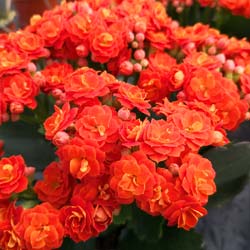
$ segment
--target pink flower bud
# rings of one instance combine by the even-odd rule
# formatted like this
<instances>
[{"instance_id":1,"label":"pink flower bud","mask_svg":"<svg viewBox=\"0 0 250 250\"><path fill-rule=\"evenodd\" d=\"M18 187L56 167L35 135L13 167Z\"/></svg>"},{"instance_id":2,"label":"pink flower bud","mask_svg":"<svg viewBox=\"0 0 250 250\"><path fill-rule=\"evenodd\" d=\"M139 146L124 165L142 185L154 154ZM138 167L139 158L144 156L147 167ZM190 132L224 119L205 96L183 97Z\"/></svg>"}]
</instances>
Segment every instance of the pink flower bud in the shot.
<instances>
[{"instance_id":1,"label":"pink flower bud","mask_svg":"<svg viewBox=\"0 0 250 250\"><path fill-rule=\"evenodd\" d=\"M129 120L130 118L130 113L131 115L130 110L126 109L128 108L123 107L122 108L118 110L118 117L123 120Z\"/></svg>"},{"instance_id":2,"label":"pink flower bud","mask_svg":"<svg viewBox=\"0 0 250 250\"><path fill-rule=\"evenodd\" d=\"M121 63L119 68L119 72L122 74L127 76L132 74L133 72L133 64L129 61L125 61Z\"/></svg>"},{"instance_id":3,"label":"pink flower bud","mask_svg":"<svg viewBox=\"0 0 250 250\"><path fill-rule=\"evenodd\" d=\"M59 98L62 93L63 93L61 89L55 88L57 89L53 89L51 92L51 94L54 96L52 97Z\"/></svg>"},{"instance_id":4,"label":"pink flower bud","mask_svg":"<svg viewBox=\"0 0 250 250\"><path fill-rule=\"evenodd\" d=\"M136 49L140 46L139 45L137 41L133 41L131 45L132 47L132 48Z\"/></svg>"},{"instance_id":5,"label":"pink flower bud","mask_svg":"<svg viewBox=\"0 0 250 250\"><path fill-rule=\"evenodd\" d=\"M135 63L133 66L134 71L137 72L141 72L142 68L142 65L138 63Z\"/></svg>"},{"instance_id":6,"label":"pink flower bud","mask_svg":"<svg viewBox=\"0 0 250 250\"><path fill-rule=\"evenodd\" d=\"M140 33L138 32L145 33L147 29L147 27L146 22L141 20L142 21L138 21L135 23L134 30L136 33Z\"/></svg>"},{"instance_id":7,"label":"pink flower bud","mask_svg":"<svg viewBox=\"0 0 250 250\"><path fill-rule=\"evenodd\" d=\"M131 31L130 30L127 34L126 39L127 37L127 42L129 43L133 41L135 37L134 33Z\"/></svg>"},{"instance_id":8,"label":"pink flower bud","mask_svg":"<svg viewBox=\"0 0 250 250\"><path fill-rule=\"evenodd\" d=\"M33 62L29 62L27 66L28 71L34 73L32 72L36 72L37 68L35 64Z\"/></svg>"},{"instance_id":9,"label":"pink flower bud","mask_svg":"<svg viewBox=\"0 0 250 250\"><path fill-rule=\"evenodd\" d=\"M19 114L23 112L24 111L24 107L23 104L16 102L12 102L10 105L10 112L13 114Z\"/></svg>"},{"instance_id":10,"label":"pink flower bud","mask_svg":"<svg viewBox=\"0 0 250 250\"><path fill-rule=\"evenodd\" d=\"M226 61L224 65L223 64L223 69L227 72L233 72L235 68L235 62L233 60L229 59L227 60Z\"/></svg>"},{"instance_id":11,"label":"pink flower bud","mask_svg":"<svg viewBox=\"0 0 250 250\"><path fill-rule=\"evenodd\" d=\"M215 41L214 37L210 37L212 36L208 37L205 41L205 44L209 46L214 45Z\"/></svg>"},{"instance_id":12,"label":"pink flower bud","mask_svg":"<svg viewBox=\"0 0 250 250\"><path fill-rule=\"evenodd\" d=\"M137 60L141 60L145 58L145 54L146 55L144 50L142 49L137 49L134 53L134 58Z\"/></svg>"},{"instance_id":13,"label":"pink flower bud","mask_svg":"<svg viewBox=\"0 0 250 250\"><path fill-rule=\"evenodd\" d=\"M210 47L208 50L208 54L211 55L215 55L217 51L216 47L214 46Z\"/></svg>"},{"instance_id":14,"label":"pink flower bud","mask_svg":"<svg viewBox=\"0 0 250 250\"><path fill-rule=\"evenodd\" d=\"M85 45L81 44L80 46L79 44L76 48L77 55L83 57L87 57L89 53L89 51L87 47Z\"/></svg>"},{"instance_id":15,"label":"pink flower bud","mask_svg":"<svg viewBox=\"0 0 250 250\"><path fill-rule=\"evenodd\" d=\"M171 163L170 166L168 166L169 171L171 172L173 176L178 176L179 174L179 168L178 164L174 163Z\"/></svg>"},{"instance_id":16,"label":"pink flower bud","mask_svg":"<svg viewBox=\"0 0 250 250\"><path fill-rule=\"evenodd\" d=\"M145 35L144 34L140 32L141 33L137 33L135 37L138 42L143 42L145 39Z\"/></svg>"},{"instance_id":17,"label":"pink flower bud","mask_svg":"<svg viewBox=\"0 0 250 250\"><path fill-rule=\"evenodd\" d=\"M226 58L224 54L220 53L221 54L217 54L216 57L222 64L224 64L226 60Z\"/></svg>"},{"instance_id":18,"label":"pink flower bud","mask_svg":"<svg viewBox=\"0 0 250 250\"><path fill-rule=\"evenodd\" d=\"M244 73L245 69L243 66L236 66L235 69L235 73L240 75Z\"/></svg>"},{"instance_id":19,"label":"pink flower bud","mask_svg":"<svg viewBox=\"0 0 250 250\"><path fill-rule=\"evenodd\" d=\"M70 138L68 134L67 133L63 131L58 131L60 132L57 132L55 136L54 136L52 141L54 145L59 146L57 147L64 145L68 143Z\"/></svg>"},{"instance_id":20,"label":"pink flower bud","mask_svg":"<svg viewBox=\"0 0 250 250\"><path fill-rule=\"evenodd\" d=\"M144 60L143 58L140 63L144 69L145 68L148 66L149 62L148 60L144 58Z\"/></svg>"},{"instance_id":21,"label":"pink flower bud","mask_svg":"<svg viewBox=\"0 0 250 250\"><path fill-rule=\"evenodd\" d=\"M218 40L217 43L217 47L220 49L224 49L228 44L228 39L226 38L222 38Z\"/></svg>"},{"instance_id":22,"label":"pink flower bud","mask_svg":"<svg viewBox=\"0 0 250 250\"><path fill-rule=\"evenodd\" d=\"M34 168L36 167L27 167L26 166L25 171L24 173L26 177L33 175L34 175L36 169Z\"/></svg>"}]
</instances>

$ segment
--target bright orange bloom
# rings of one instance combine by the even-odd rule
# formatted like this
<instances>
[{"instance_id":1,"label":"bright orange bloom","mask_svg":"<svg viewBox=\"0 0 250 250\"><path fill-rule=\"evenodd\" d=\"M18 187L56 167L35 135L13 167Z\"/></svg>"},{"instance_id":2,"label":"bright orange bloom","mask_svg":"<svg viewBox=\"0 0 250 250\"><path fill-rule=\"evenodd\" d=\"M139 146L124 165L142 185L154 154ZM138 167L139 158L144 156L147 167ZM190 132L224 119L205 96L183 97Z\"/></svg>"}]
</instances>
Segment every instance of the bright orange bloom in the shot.
<instances>
[{"instance_id":1,"label":"bright orange bloom","mask_svg":"<svg viewBox=\"0 0 250 250\"><path fill-rule=\"evenodd\" d=\"M66 63L61 63L55 62L51 64L50 64L44 68L41 72L42 74L45 78L45 85L43 86L42 87L45 92L47 92L56 89L64 90L64 82L66 77L73 72L73 69L71 65Z\"/></svg>"},{"instance_id":2,"label":"bright orange bloom","mask_svg":"<svg viewBox=\"0 0 250 250\"><path fill-rule=\"evenodd\" d=\"M157 101L161 101L161 99L167 96L168 96L169 92L166 79L166 75L163 73L157 71L153 71L148 69L141 71L139 79L137 83L139 87L145 90L147 94L147 99L148 99L153 102Z\"/></svg>"},{"instance_id":3,"label":"bright orange bloom","mask_svg":"<svg viewBox=\"0 0 250 250\"><path fill-rule=\"evenodd\" d=\"M33 80L29 74L30 73L17 73L19 74L10 75L2 78L3 96L4 94L5 98L9 103L14 102L25 105L31 109L35 109L37 104L35 97L38 93L39 90L38 87Z\"/></svg>"},{"instance_id":4,"label":"bright orange bloom","mask_svg":"<svg viewBox=\"0 0 250 250\"><path fill-rule=\"evenodd\" d=\"M191 154L193 153L187 155L184 159L182 164L179 169L179 178L181 182L182 188L186 191L188 195L192 196L204 206L208 200L208 196L213 194L216 192L216 188L214 180L215 176L215 172L210 161L197 154Z\"/></svg>"},{"instance_id":5,"label":"bright orange bloom","mask_svg":"<svg viewBox=\"0 0 250 250\"><path fill-rule=\"evenodd\" d=\"M207 214L207 210L201 206L199 202L198 202L192 197L188 196L184 196L183 198L172 203L163 213L164 218L168 220L168 226L173 226L177 224L177 228L182 228L186 230L190 230L190 229L195 227L200 217L202 217L206 215Z\"/></svg>"},{"instance_id":6,"label":"bright orange bloom","mask_svg":"<svg viewBox=\"0 0 250 250\"><path fill-rule=\"evenodd\" d=\"M136 108L143 113L147 115L149 115L149 111L148 110L151 106L146 99L147 97L147 92L142 89L136 86L129 84L125 83L121 83L119 87L118 91L119 92L114 95L116 96L118 101L120 102L122 106L127 108L130 109Z\"/></svg>"},{"instance_id":7,"label":"bright orange bloom","mask_svg":"<svg viewBox=\"0 0 250 250\"><path fill-rule=\"evenodd\" d=\"M17 207L15 207L15 203L11 202L11 204L8 200L0 202L0 248L6 250L21 250L23 249L21 245L21 240L17 234L15 230L15 226L19 221L23 211L23 209L21 206Z\"/></svg>"},{"instance_id":8,"label":"bright orange bloom","mask_svg":"<svg viewBox=\"0 0 250 250\"><path fill-rule=\"evenodd\" d=\"M19 222L16 227L16 230L18 234L23 241L23 248L29 250L35 250L33 249L42 250L51 250L60 247L62 243L64 234L64 229L59 219L59 211L54 208L48 203L43 203L34 207L23 211L22 215Z\"/></svg>"},{"instance_id":9,"label":"bright orange bloom","mask_svg":"<svg viewBox=\"0 0 250 250\"><path fill-rule=\"evenodd\" d=\"M7 158L2 158L0 161L0 200L8 198L14 193L19 193L23 191L27 188L28 182L28 181L24 173L26 166L24 160L21 155L16 155L18 156L11 156Z\"/></svg>"},{"instance_id":10,"label":"bright orange bloom","mask_svg":"<svg viewBox=\"0 0 250 250\"><path fill-rule=\"evenodd\" d=\"M56 208L58 208L65 204L70 198L74 185L74 182L66 171L56 162L52 162L47 166L43 172L44 179L42 180L38 180L34 186L34 190L37 194L39 199L40 200L44 202L48 202L51 204Z\"/></svg>"},{"instance_id":11,"label":"bright orange bloom","mask_svg":"<svg viewBox=\"0 0 250 250\"><path fill-rule=\"evenodd\" d=\"M103 164L105 157L105 153L99 149L96 143L92 141L87 141L89 140L83 141L78 138L74 138L70 143L59 148L56 153L59 157L61 161L62 161L66 164L67 168L72 176L80 180L82 180L86 175L91 176L99 176L103 171L104 166Z\"/></svg>"},{"instance_id":12,"label":"bright orange bloom","mask_svg":"<svg viewBox=\"0 0 250 250\"><path fill-rule=\"evenodd\" d=\"M172 121L179 130L183 137L185 138L187 147L193 151L197 151L201 148L199 147L210 145L213 141L212 135L214 130L213 126L212 126L210 117L206 116L203 112L200 112L195 110L183 109L182 109L178 112L176 112L169 116L168 117L168 121Z\"/></svg>"},{"instance_id":13,"label":"bright orange bloom","mask_svg":"<svg viewBox=\"0 0 250 250\"><path fill-rule=\"evenodd\" d=\"M48 53L44 48L44 41L39 35L32 33L28 31L21 30L17 30L19 31L15 32L9 34L9 38L10 42L15 49L20 52L23 53L27 54L27 56L31 59L37 59L37 58L46 56Z\"/></svg>"},{"instance_id":14,"label":"bright orange bloom","mask_svg":"<svg viewBox=\"0 0 250 250\"><path fill-rule=\"evenodd\" d=\"M94 210L92 203L88 201L84 201L81 197L77 196L73 196L71 200L71 205L65 206L60 210L60 219L64 227L65 231L65 235L70 237L70 238L76 242L85 241L94 236L91 226L93 222Z\"/></svg>"},{"instance_id":15,"label":"bright orange bloom","mask_svg":"<svg viewBox=\"0 0 250 250\"><path fill-rule=\"evenodd\" d=\"M55 112L49 117L45 120L44 124L45 132L45 138L51 141L58 131L62 131L66 129L67 127L71 125L71 124L74 120L76 115L77 115L78 110L79 109L75 108L70 109L70 107L69 103L65 103L61 109L56 106L54 106Z\"/></svg>"},{"instance_id":16,"label":"bright orange bloom","mask_svg":"<svg viewBox=\"0 0 250 250\"><path fill-rule=\"evenodd\" d=\"M169 157L179 157L182 151L184 151L184 137L180 134L180 130L171 122L168 122L164 120L156 120L152 119L150 123L145 126L143 133L143 139L141 144L140 149L154 161L159 162L165 160Z\"/></svg>"},{"instance_id":17,"label":"bright orange bloom","mask_svg":"<svg viewBox=\"0 0 250 250\"><path fill-rule=\"evenodd\" d=\"M113 163L110 166L111 173L110 186L115 192L119 203L124 204L128 204L132 203L135 199L142 200L150 198L153 194L152 185L154 185L154 176L155 168L154 163L147 158L146 155L139 151L129 155L123 156L120 160Z\"/></svg>"},{"instance_id":18,"label":"bright orange bloom","mask_svg":"<svg viewBox=\"0 0 250 250\"><path fill-rule=\"evenodd\" d=\"M101 96L105 96L109 91L104 80L101 76L99 76L97 72L91 68L83 67L84 68L80 68L75 71L65 79L65 87L64 85L67 100L72 101L77 104L80 105L84 104L90 100Z\"/></svg>"},{"instance_id":19,"label":"bright orange bloom","mask_svg":"<svg viewBox=\"0 0 250 250\"><path fill-rule=\"evenodd\" d=\"M24 53L19 53L15 50L13 49L9 50L5 49L0 49L0 77L5 74L10 73L16 73L21 69L26 67L28 62L27 57Z\"/></svg>"},{"instance_id":20,"label":"bright orange bloom","mask_svg":"<svg viewBox=\"0 0 250 250\"><path fill-rule=\"evenodd\" d=\"M75 126L77 131L81 138L86 139L86 138L97 141L100 146L103 146L109 144L114 144L118 139L118 121L117 116L109 106L103 105L96 105L89 107L85 107L79 115L79 119L76 122Z\"/></svg>"}]
</instances>

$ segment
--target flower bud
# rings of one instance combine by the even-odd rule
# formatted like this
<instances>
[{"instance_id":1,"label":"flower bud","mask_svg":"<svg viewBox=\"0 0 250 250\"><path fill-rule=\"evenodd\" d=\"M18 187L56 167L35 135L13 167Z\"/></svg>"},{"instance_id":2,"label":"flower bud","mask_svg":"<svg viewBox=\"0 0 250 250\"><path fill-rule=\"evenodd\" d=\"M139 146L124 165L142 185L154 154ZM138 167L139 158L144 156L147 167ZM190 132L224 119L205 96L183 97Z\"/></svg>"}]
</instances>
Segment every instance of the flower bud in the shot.
<instances>
[{"instance_id":1,"label":"flower bud","mask_svg":"<svg viewBox=\"0 0 250 250\"><path fill-rule=\"evenodd\" d=\"M19 114L23 112L24 111L24 107L23 104L16 102L12 102L10 105L10 112L13 114Z\"/></svg>"},{"instance_id":2,"label":"flower bud","mask_svg":"<svg viewBox=\"0 0 250 250\"><path fill-rule=\"evenodd\" d=\"M142 68L142 65L138 63L135 63L133 66L134 71L137 72L141 72Z\"/></svg>"},{"instance_id":3,"label":"flower bud","mask_svg":"<svg viewBox=\"0 0 250 250\"><path fill-rule=\"evenodd\" d=\"M235 69L235 73L240 75L244 73L245 68L242 66L236 66Z\"/></svg>"},{"instance_id":4,"label":"flower bud","mask_svg":"<svg viewBox=\"0 0 250 250\"><path fill-rule=\"evenodd\" d=\"M128 61L125 61L120 64L119 71L121 74L128 76L132 74L133 72L133 65L130 61L126 60Z\"/></svg>"},{"instance_id":5,"label":"flower bud","mask_svg":"<svg viewBox=\"0 0 250 250\"><path fill-rule=\"evenodd\" d=\"M122 107L122 108L118 110L118 117L123 120L125 120L125 121L130 119L130 114L131 114L129 109L128 109L124 107Z\"/></svg>"},{"instance_id":6,"label":"flower bud","mask_svg":"<svg viewBox=\"0 0 250 250\"><path fill-rule=\"evenodd\" d=\"M230 72L234 71L235 67L235 62L233 60L229 59L227 60L226 61L224 65L223 64L223 68L226 72Z\"/></svg>"},{"instance_id":7,"label":"flower bud","mask_svg":"<svg viewBox=\"0 0 250 250\"><path fill-rule=\"evenodd\" d=\"M137 49L134 53L134 58L137 60L141 60L145 58L145 54L146 55L144 50L142 49Z\"/></svg>"},{"instance_id":8,"label":"flower bud","mask_svg":"<svg viewBox=\"0 0 250 250\"><path fill-rule=\"evenodd\" d=\"M141 33L137 33L135 37L138 42L143 42L145 39L145 35L144 34L140 32Z\"/></svg>"},{"instance_id":9,"label":"flower bud","mask_svg":"<svg viewBox=\"0 0 250 250\"><path fill-rule=\"evenodd\" d=\"M57 132L53 138L52 143L53 141L53 144L59 147L60 146L64 145L68 143L70 138L68 134L67 133L63 131L58 131L60 132Z\"/></svg>"},{"instance_id":10,"label":"flower bud","mask_svg":"<svg viewBox=\"0 0 250 250\"><path fill-rule=\"evenodd\" d=\"M35 64L33 62L29 62L27 66L28 71L32 73L35 72L36 72L37 68Z\"/></svg>"},{"instance_id":11,"label":"flower bud","mask_svg":"<svg viewBox=\"0 0 250 250\"><path fill-rule=\"evenodd\" d=\"M217 54L216 57L222 64L224 64L226 60L226 58L224 54L220 53L221 54Z\"/></svg>"},{"instance_id":12,"label":"flower bud","mask_svg":"<svg viewBox=\"0 0 250 250\"><path fill-rule=\"evenodd\" d=\"M131 42L134 41L135 36L133 32L131 31L129 31L126 36L128 44L129 43Z\"/></svg>"},{"instance_id":13,"label":"flower bud","mask_svg":"<svg viewBox=\"0 0 250 250\"><path fill-rule=\"evenodd\" d=\"M141 20L142 21L138 21L135 23L134 30L136 33L140 33L138 32L145 33L147 29L147 27L146 22Z\"/></svg>"},{"instance_id":14,"label":"flower bud","mask_svg":"<svg viewBox=\"0 0 250 250\"><path fill-rule=\"evenodd\" d=\"M83 57L87 57L89 53L89 51L87 47L83 44L80 44L82 45L79 45L76 47L76 51L77 55Z\"/></svg>"},{"instance_id":15,"label":"flower bud","mask_svg":"<svg viewBox=\"0 0 250 250\"><path fill-rule=\"evenodd\" d=\"M144 69L145 68L148 66L149 62L148 60L144 58L144 60L143 58L140 63Z\"/></svg>"}]
</instances>

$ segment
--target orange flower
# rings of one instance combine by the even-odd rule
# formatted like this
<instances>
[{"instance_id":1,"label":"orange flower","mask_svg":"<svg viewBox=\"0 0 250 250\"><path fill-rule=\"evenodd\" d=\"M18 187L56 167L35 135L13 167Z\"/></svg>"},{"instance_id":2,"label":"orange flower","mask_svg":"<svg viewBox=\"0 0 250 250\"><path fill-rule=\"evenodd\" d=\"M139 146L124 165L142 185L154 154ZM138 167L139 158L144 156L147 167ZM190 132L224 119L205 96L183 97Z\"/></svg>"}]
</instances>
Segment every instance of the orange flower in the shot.
<instances>
[{"instance_id":1,"label":"orange flower","mask_svg":"<svg viewBox=\"0 0 250 250\"><path fill-rule=\"evenodd\" d=\"M214 194L216 191L216 187L214 181L215 176L215 172L210 161L208 159L204 158L197 154L191 154L193 153L187 155L184 159L182 164L179 169L179 178L181 182L182 188L186 191L188 195L192 196L204 206L208 200L208 196Z\"/></svg>"},{"instance_id":2,"label":"orange flower","mask_svg":"<svg viewBox=\"0 0 250 250\"><path fill-rule=\"evenodd\" d=\"M78 138L74 138L70 143L59 148L56 153L59 157L66 165L69 170L70 174L77 179L82 180L86 175L91 176L99 176L103 171L104 166L103 164L105 157L105 153L99 149L98 150L97 144L93 142L88 140L84 141Z\"/></svg>"},{"instance_id":3,"label":"orange flower","mask_svg":"<svg viewBox=\"0 0 250 250\"><path fill-rule=\"evenodd\" d=\"M65 231L65 235L70 237L70 238L76 242L85 241L94 236L91 226L93 222L94 210L92 203L88 201L84 201L83 199L78 196L73 196L71 200L71 205L65 206L60 210L60 219L64 227Z\"/></svg>"},{"instance_id":4,"label":"orange flower","mask_svg":"<svg viewBox=\"0 0 250 250\"><path fill-rule=\"evenodd\" d=\"M147 94L147 99L148 99L153 102L158 101L167 96L168 96L169 92L166 80L166 75L157 71L152 71L148 69L141 71L139 79L137 83L139 87L145 90Z\"/></svg>"},{"instance_id":5,"label":"orange flower","mask_svg":"<svg viewBox=\"0 0 250 250\"><path fill-rule=\"evenodd\" d=\"M120 160L115 162L110 165L111 177L110 182L110 186L115 192L119 203L124 204L128 204L133 203L134 199L143 200L150 198L153 194L152 185L154 185L154 176L155 168L154 163L147 158L142 152L138 151L130 155L123 156Z\"/></svg>"},{"instance_id":6,"label":"orange flower","mask_svg":"<svg viewBox=\"0 0 250 250\"><path fill-rule=\"evenodd\" d=\"M15 230L15 227L18 222L19 221L23 211L23 209L21 206L17 207L15 207L15 203L13 202L10 203L8 200L0 202L0 247L1 249L10 250L21 250L23 249L21 245L21 240L17 234Z\"/></svg>"},{"instance_id":7,"label":"orange flower","mask_svg":"<svg viewBox=\"0 0 250 250\"><path fill-rule=\"evenodd\" d=\"M76 122L75 126L77 131L81 138L86 139L86 138L97 141L101 147L108 144L115 144L118 139L118 121L117 117L111 108L105 105L95 105L90 107L85 107L79 115L79 119Z\"/></svg>"},{"instance_id":8,"label":"orange flower","mask_svg":"<svg viewBox=\"0 0 250 250\"><path fill-rule=\"evenodd\" d=\"M146 91L136 86L129 84L125 83L121 83L117 93L114 95L116 96L118 101L120 102L122 106L127 108L130 109L136 108L143 113L147 115L149 115L150 114L148 110L151 106L146 99L147 95Z\"/></svg>"},{"instance_id":9,"label":"orange flower","mask_svg":"<svg viewBox=\"0 0 250 250\"><path fill-rule=\"evenodd\" d=\"M8 198L14 193L19 193L23 191L27 188L28 181L26 177L24 176L24 172L26 167L25 163L21 155L16 155L18 156L11 156L7 158L2 158L0 161L0 200Z\"/></svg>"},{"instance_id":10,"label":"orange flower","mask_svg":"<svg viewBox=\"0 0 250 250\"><path fill-rule=\"evenodd\" d=\"M172 115L168 116L168 121L172 121L179 130L182 135L186 140L186 143L187 147L193 151L197 151L201 148L200 147L209 145L213 142L213 138L212 137L214 129L211 123L211 121L210 117L206 116L205 113L194 110L184 109L180 109L180 111L178 112L173 113Z\"/></svg>"},{"instance_id":11,"label":"orange flower","mask_svg":"<svg viewBox=\"0 0 250 250\"><path fill-rule=\"evenodd\" d=\"M179 157L182 151L184 151L184 139L179 130L172 122L167 122L163 120L156 120L152 119L150 123L145 126L143 133L143 141L140 146L140 149L146 154L153 160L157 162L164 161L170 156L175 157Z\"/></svg>"},{"instance_id":12,"label":"orange flower","mask_svg":"<svg viewBox=\"0 0 250 250\"><path fill-rule=\"evenodd\" d=\"M122 49L124 49L125 45L125 36L126 32L124 24L124 22L119 22L118 20L108 28L105 28L106 25L103 23L99 24L98 26L93 28L89 35L90 50L91 54L91 59L96 62L105 63L106 63L111 59L117 57Z\"/></svg>"},{"instance_id":13,"label":"orange flower","mask_svg":"<svg viewBox=\"0 0 250 250\"><path fill-rule=\"evenodd\" d=\"M44 91L47 92L56 89L64 90L64 82L66 77L73 72L73 69L71 65L66 63L61 63L55 62L45 67L41 72L42 74L45 78L45 86L42 86Z\"/></svg>"},{"instance_id":14,"label":"orange flower","mask_svg":"<svg viewBox=\"0 0 250 250\"><path fill-rule=\"evenodd\" d=\"M36 34L32 33L28 31L21 30L17 30L19 31L15 32L9 34L9 39L12 46L19 51L23 53L27 54L30 59L36 59L40 57L43 57L48 55L48 53L46 49L44 49L44 41L41 37Z\"/></svg>"},{"instance_id":15,"label":"orange flower","mask_svg":"<svg viewBox=\"0 0 250 250\"><path fill-rule=\"evenodd\" d=\"M199 202L196 201L193 197L185 196L183 198L172 203L163 213L164 218L168 220L168 226L173 226L177 224L177 228L182 228L186 230L190 230L190 229L195 227L200 217L202 217L206 215L207 214L207 210L201 206Z\"/></svg>"},{"instance_id":16,"label":"orange flower","mask_svg":"<svg viewBox=\"0 0 250 250\"><path fill-rule=\"evenodd\" d=\"M55 111L51 116L47 118L43 125L44 125L45 131L45 138L51 141L58 131L60 131L64 130L73 122L78 110L79 109L75 108L70 109L70 107L69 103L65 103L61 109L56 106L54 106Z\"/></svg>"},{"instance_id":17,"label":"orange flower","mask_svg":"<svg viewBox=\"0 0 250 250\"><path fill-rule=\"evenodd\" d=\"M80 68L75 71L65 79L65 86L64 86L66 94L66 98L70 101L72 101L79 105L85 104L87 102L93 99L101 96L105 96L109 91L104 80L101 76L99 76L97 72L91 68L83 67L84 68Z\"/></svg>"},{"instance_id":18,"label":"orange flower","mask_svg":"<svg viewBox=\"0 0 250 250\"><path fill-rule=\"evenodd\" d=\"M21 69L27 67L28 62L27 57L24 53L18 53L16 50L12 49L11 50L3 49L0 48L0 77L5 74L14 73L18 72L20 68Z\"/></svg>"},{"instance_id":19,"label":"orange flower","mask_svg":"<svg viewBox=\"0 0 250 250\"><path fill-rule=\"evenodd\" d=\"M63 226L60 222L59 217L59 211L54 208L48 203L43 203L34 207L23 211L21 218L19 222L16 227L16 230L18 234L23 241L23 249L31 250L35 249L40 250L51 250L60 247L62 243L64 234L64 230Z\"/></svg>"},{"instance_id":20,"label":"orange flower","mask_svg":"<svg viewBox=\"0 0 250 250\"><path fill-rule=\"evenodd\" d=\"M34 82L29 73L17 73L19 74L10 75L2 78L2 80L3 94L8 102L14 102L25 105L26 106L32 109L35 109L37 104L35 97L37 95L39 90L38 87Z\"/></svg>"},{"instance_id":21,"label":"orange flower","mask_svg":"<svg viewBox=\"0 0 250 250\"><path fill-rule=\"evenodd\" d=\"M44 202L46 201L53 205L56 208L58 208L65 204L69 199L69 197L73 189L74 183L73 181L66 171L56 162L51 162L45 169L43 173L44 179L45 180L38 180L34 186L34 190L37 194L39 199L40 200Z\"/></svg>"}]
</instances>

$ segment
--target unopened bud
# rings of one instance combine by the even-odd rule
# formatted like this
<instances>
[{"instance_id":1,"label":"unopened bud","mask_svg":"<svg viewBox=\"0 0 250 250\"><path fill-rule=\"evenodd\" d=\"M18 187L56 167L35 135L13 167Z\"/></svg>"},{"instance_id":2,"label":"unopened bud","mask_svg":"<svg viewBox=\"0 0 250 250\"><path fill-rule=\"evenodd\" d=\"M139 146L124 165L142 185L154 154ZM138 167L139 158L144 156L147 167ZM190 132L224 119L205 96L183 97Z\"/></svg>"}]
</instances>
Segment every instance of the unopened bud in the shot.
<instances>
[{"instance_id":1,"label":"unopened bud","mask_svg":"<svg viewBox=\"0 0 250 250\"><path fill-rule=\"evenodd\" d=\"M145 51L142 49L137 49L134 53L134 58L139 61L140 60L144 59L146 54L145 55Z\"/></svg>"},{"instance_id":2,"label":"unopened bud","mask_svg":"<svg viewBox=\"0 0 250 250\"><path fill-rule=\"evenodd\" d=\"M220 53L221 54L217 54L216 57L222 64L224 64L226 60L226 58L224 54Z\"/></svg>"},{"instance_id":3,"label":"unopened bud","mask_svg":"<svg viewBox=\"0 0 250 250\"><path fill-rule=\"evenodd\" d=\"M119 68L119 72L124 75L128 76L132 74L133 72L133 64L129 61L125 61L121 63Z\"/></svg>"},{"instance_id":4,"label":"unopened bud","mask_svg":"<svg viewBox=\"0 0 250 250\"><path fill-rule=\"evenodd\" d=\"M28 71L32 73L36 72L37 68L36 66L33 62L29 62L27 67Z\"/></svg>"},{"instance_id":5,"label":"unopened bud","mask_svg":"<svg viewBox=\"0 0 250 250\"><path fill-rule=\"evenodd\" d=\"M235 69L235 73L240 75L244 73L245 68L242 66L236 66Z\"/></svg>"},{"instance_id":6,"label":"unopened bud","mask_svg":"<svg viewBox=\"0 0 250 250\"><path fill-rule=\"evenodd\" d=\"M54 136L52 141L54 145L59 146L57 147L64 145L68 143L70 138L68 134L69 133L67 133L63 131L58 131L60 132L57 132L55 136Z\"/></svg>"},{"instance_id":7,"label":"unopened bud","mask_svg":"<svg viewBox=\"0 0 250 250\"><path fill-rule=\"evenodd\" d=\"M127 42L129 43L133 41L134 41L135 37L134 33L131 31L130 30L127 34L126 39L127 37Z\"/></svg>"},{"instance_id":8,"label":"unopened bud","mask_svg":"<svg viewBox=\"0 0 250 250\"><path fill-rule=\"evenodd\" d=\"M87 47L85 45L81 44L80 46L79 44L76 48L77 55L83 57L87 57L89 53L89 51Z\"/></svg>"},{"instance_id":9,"label":"unopened bud","mask_svg":"<svg viewBox=\"0 0 250 250\"><path fill-rule=\"evenodd\" d=\"M143 42L145 39L145 35L144 34L140 32L141 33L137 33L135 37L138 42Z\"/></svg>"},{"instance_id":10,"label":"unopened bud","mask_svg":"<svg viewBox=\"0 0 250 250\"><path fill-rule=\"evenodd\" d=\"M122 107L122 108L118 110L118 117L123 120L125 120L125 121L130 119L130 114L131 114L129 109L128 109L124 107Z\"/></svg>"},{"instance_id":11,"label":"unopened bud","mask_svg":"<svg viewBox=\"0 0 250 250\"><path fill-rule=\"evenodd\" d=\"M140 63L144 69L145 68L148 66L149 62L148 60L144 58L144 60L143 58Z\"/></svg>"},{"instance_id":12,"label":"unopened bud","mask_svg":"<svg viewBox=\"0 0 250 250\"><path fill-rule=\"evenodd\" d=\"M24 111L24 107L23 104L16 102L12 102L10 105L10 112L13 114L19 114L23 112Z\"/></svg>"},{"instance_id":13,"label":"unopened bud","mask_svg":"<svg viewBox=\"0 0 250 250\"><path fill-rule=\"evenodd\" d=\"M233 60L229 59L227 60L226 61L224 65L223 64L223 69L227 72L233 72L235 68L235 62Z\"/></svg>"},{"instance_id":14,"label":"unopened bud","mask_svg":"<svg viewBox=\"0 0 250 250\"><path fill-rule=\"evenodd\" d=\"M142 68L142 65L138 63L135 63L133 66L134 71L137 72L141 72Z\"/></svg>"},{"instance_id":15,"label":"unopened bud","mask_svg":"<svg viewBox=\"0 0 250 250\"><path fill-rule=\"evenodd\" d=\"M136 33L137 33L142 32L140 33L145 33L147 29L147 26L145 21L138 21L135 23L134 30Z\"/></svg>"}]
</instances>

